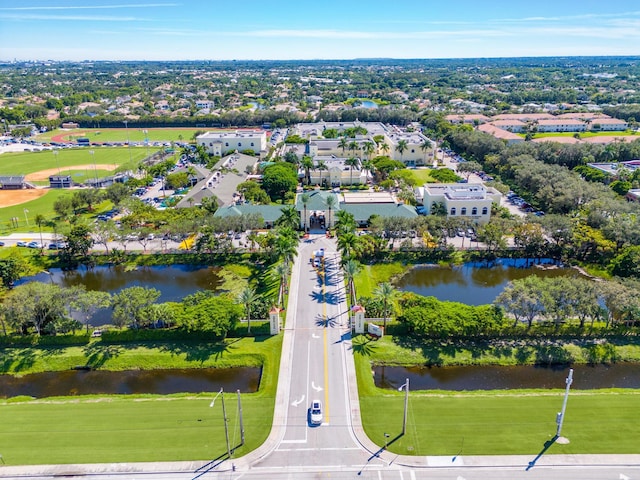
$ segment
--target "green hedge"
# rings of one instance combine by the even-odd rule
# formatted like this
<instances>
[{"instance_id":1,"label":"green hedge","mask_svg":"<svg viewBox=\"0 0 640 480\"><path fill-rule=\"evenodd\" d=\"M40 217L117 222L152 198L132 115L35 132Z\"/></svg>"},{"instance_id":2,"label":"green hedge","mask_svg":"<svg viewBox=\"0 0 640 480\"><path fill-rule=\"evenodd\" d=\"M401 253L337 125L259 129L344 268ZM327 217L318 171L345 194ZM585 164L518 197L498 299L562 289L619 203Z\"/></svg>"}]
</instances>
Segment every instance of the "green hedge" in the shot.
<instances>
[{"instance_id":1,"label":"green hedge","mask_svg":"<svg viewBox=\"0 0 640 480\"><path fill-rule=\"evenodd\" d=\"M72 335L74 334L51 336L25 335L26 336L0 336L0 346L55 346L84 345L90 342L90 334L86 333Z\"/></svg>"}]
</instances>

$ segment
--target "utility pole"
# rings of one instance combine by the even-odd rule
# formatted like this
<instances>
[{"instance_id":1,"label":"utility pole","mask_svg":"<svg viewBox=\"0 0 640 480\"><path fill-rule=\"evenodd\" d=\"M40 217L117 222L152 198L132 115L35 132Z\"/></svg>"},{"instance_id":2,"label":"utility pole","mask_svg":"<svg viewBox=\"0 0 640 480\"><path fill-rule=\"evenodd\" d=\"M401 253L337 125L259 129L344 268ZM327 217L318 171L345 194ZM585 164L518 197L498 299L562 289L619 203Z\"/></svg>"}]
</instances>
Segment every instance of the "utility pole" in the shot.
<instances>
[{"instance_id":1,"label":"utility pole","mask_svg":"<svg viewBox=\"0 0 640 480\"><path fill-rule=\"evenodd\" d=\"M573 379L573 369L570 369L568 376L566 379L566 389L561 412L557 414L556 420L557 428L556 437L560 438L562 428L569 394L570 389ZM568 443L568 440L564 439L566 441L558 443Z\"/></svg>"},{"instance_id":2,"label":"utility pole","mask_svg":"<svg viewBox=\"0 0 640 480\"><path fill-rule=\"evenodd\" d=\"M245 441L245 435L243 423L243 415L242 411L241 398L240 391L238 388L237 393L238 406L239 416L239 420L241 439L241 445L244 445Z\"/></svg>"}]
</instances>

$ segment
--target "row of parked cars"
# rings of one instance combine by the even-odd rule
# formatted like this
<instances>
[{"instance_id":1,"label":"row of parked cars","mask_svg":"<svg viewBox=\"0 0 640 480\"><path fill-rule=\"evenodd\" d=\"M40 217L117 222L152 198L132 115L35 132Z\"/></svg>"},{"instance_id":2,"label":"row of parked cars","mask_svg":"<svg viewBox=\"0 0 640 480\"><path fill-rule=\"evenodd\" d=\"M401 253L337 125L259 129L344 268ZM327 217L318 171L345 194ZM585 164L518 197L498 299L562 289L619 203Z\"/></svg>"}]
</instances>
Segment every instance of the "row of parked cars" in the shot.
<instances>
[{"instance_id":1,"label":"row of parked cars","mask_svg":"<svg viewBox=\"0 0 640 480\"><path fill-rule=\"evenodd\" d=\"M37 249L41 249L45 246L39 242L35 241L28 242L22 241L18 241L16 244L17 247L23 247ZM48 244L48 249L53 250L62 249L66 247L66 244L63 242L52 242ZM0 246L4 246L5 244L4 242L0 242Z\"/></svg>"},{"instance_id":2,"label":"row of parked cars","mask_svg":"<svg viewBox=\"0 0 640 480\"><path fill-rule=\"evenodd\" d=\"M543 216L544 212L536 209L519 196L513 192L509 192L506 196L508 202L518 207L522 211L526 213L531 213L537 216Z\"/></svg>"}]
</instances>

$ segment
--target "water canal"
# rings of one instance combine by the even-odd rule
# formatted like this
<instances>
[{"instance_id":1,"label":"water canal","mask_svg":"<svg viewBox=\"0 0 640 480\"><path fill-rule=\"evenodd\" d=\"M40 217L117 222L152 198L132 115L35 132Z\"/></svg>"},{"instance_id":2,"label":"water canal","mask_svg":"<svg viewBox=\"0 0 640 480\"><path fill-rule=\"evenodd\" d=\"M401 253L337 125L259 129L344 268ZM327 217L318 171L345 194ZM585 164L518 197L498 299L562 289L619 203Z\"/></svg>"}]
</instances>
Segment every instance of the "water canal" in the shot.
<instances>
[{"instance_id":1,"label":"water canal","mask_svg":"<svg viewBox=\"0 0 640 480\"><path fill-rule=\"evenodd\" d=\"M411 390L447 390L454 391L520 389L565 389L565 380L568 374L569 366L527 366L461 366L439 367L399 367L379 366L373 368L375 386L380 388L397 389L409 379ZM574 373L572 388L578 390L612 388L640 388L640 367L633 363L626 363L607 365L573 365Z\"/></svg>"},{"instance_id":2,"label":"water canal","mask_svg":"<svg viewBox=\"0 0 640 480\"><path fill-rule=\"evenodd\" d=\"M29 374L24 376L0 375L0 399L24 395L36 398L98 394L159 394L217 392L223 387L225 391L234 392L239 389L242 393L257 392L260 383L261 368L249 367L239 367L220 369L186 369L107 371L91 371L75 370Z\"/></svg>"}]
</instances>

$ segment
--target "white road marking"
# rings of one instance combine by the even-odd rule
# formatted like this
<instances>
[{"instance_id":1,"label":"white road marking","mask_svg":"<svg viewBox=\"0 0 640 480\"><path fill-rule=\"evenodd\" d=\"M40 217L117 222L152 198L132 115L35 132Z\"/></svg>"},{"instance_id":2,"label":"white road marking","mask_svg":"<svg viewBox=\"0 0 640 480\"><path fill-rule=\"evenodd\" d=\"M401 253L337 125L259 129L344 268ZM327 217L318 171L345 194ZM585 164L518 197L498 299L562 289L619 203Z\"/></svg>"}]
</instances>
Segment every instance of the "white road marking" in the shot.
<instances>
[{"instance_id":1,"label":"white road marking","mask_svg":"<svg viewBox=\"0 0 640 480\"><path fill-rule=\"evenodd\" d=\"M323 390L323 388L315 385L315 384L312 380L311 384L312 388L317 392L319 392Z\"/></svg>"},{"instance_id":2,"label":"white road marking","mask_svg":"<svg viewBox=\"0 0 640 480\"><path fill-rule=\"evenodd\" d=\"M291 404L291 405L296 407L304 401L305 397L305 395L301 395L303 396L298 400L293 401Z\"/></svg>"},{"instance_id":3,"label":"white road marking","mask_svg":"<svg viewBox=\"0 0 640 480\"><path fill-rule=\"evenodd\" d=\"M314 333L313 335L312 333L312 338L317 339L321 338L319 337L321 336L317 335Z\"/></svg>"}]
</instances>

